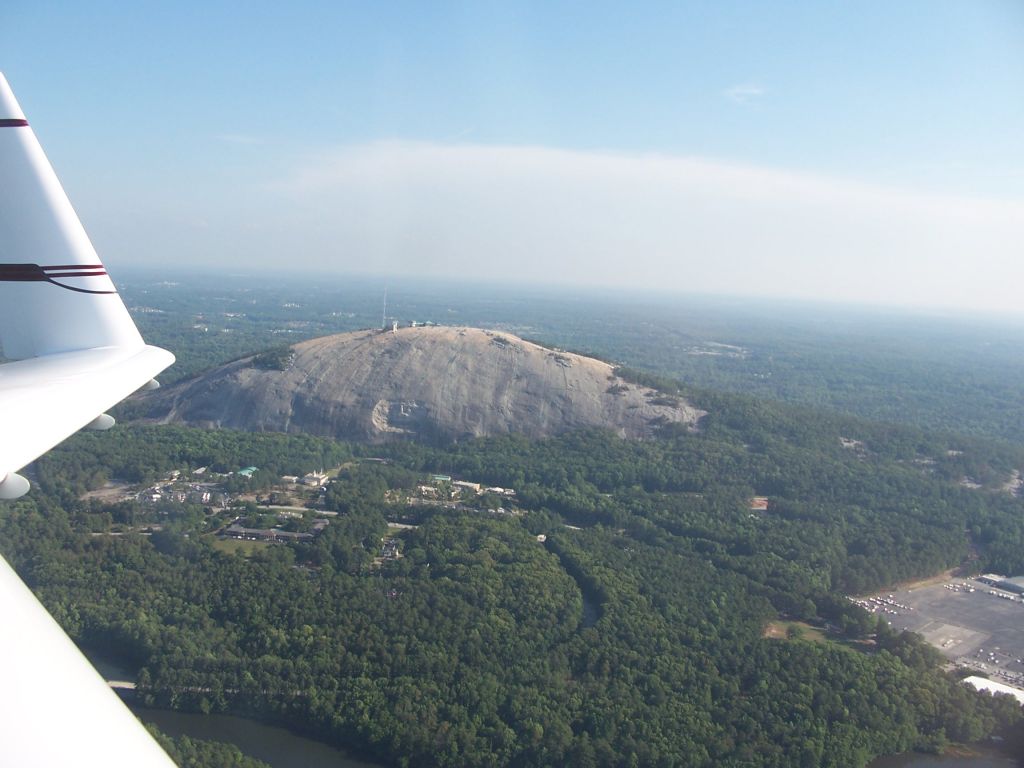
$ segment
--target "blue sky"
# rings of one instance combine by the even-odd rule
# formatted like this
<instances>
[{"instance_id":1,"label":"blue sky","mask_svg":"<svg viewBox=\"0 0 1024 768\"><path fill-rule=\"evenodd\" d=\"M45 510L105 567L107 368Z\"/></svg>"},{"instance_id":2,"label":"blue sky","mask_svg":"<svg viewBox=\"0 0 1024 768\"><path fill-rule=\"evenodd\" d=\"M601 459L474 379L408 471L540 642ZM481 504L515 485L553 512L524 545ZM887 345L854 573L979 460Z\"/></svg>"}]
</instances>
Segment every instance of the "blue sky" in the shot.
<instances>
[{"instance_id":1,"label":"blue sky","mask_svg":"<svg viewBox=\"0 0 1024 768\"><path fill-rule=\"evenodd\" d=\"M1017 264L1024 224L1024 3L1008 0L963 2L439 3L53 3L8 1L0 9L0 63L102 255L110 262L214 263L384 274L400 271L695 291L1015 311L1024 265Z\"/></svg>"}]
</instances>

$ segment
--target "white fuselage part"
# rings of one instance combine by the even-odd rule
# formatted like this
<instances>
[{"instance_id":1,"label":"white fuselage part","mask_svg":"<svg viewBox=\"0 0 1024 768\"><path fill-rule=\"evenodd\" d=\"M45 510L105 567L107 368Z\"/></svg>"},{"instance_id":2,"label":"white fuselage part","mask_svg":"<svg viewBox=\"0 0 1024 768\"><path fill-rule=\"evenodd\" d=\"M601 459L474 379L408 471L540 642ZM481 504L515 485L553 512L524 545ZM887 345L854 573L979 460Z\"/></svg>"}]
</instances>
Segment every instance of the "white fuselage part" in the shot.
<instances>
[{"instance_id":1,"label":"white fuselage part","mask_svg":"<svg viewBox=\"0 0 1024 768\"><path fill-rule=\"evenodd\" d=\"M170 352L144 344L4 78L0 73L0 343L9 362L0 366L0 498L10 500L27 493L30 484L17 471L81 428L113 423L103 412L148 383L175 359ZM106 684L4 560L0 561L0 766L16 768L50 768L66 766L93 768L168 768L174 764ZM8 500L0 504L0 515L12 511Z\"/></svg>"},{"instance_id":2,"label":"white fuselage part","mask_svg":"<svg viewBox=\"0 0 1024 768\"><path fill-rule=\"evenodd\" d=\"M55 768L65 766L80 768L159 768L168 768L174 764L129 711L4 560L0 558L0 614L3 618L3 629L0 633L0 658L4 662L0 692L0 723L4 723L0 744L0 765L21 768Z\"/></svg>"}]
</instances>

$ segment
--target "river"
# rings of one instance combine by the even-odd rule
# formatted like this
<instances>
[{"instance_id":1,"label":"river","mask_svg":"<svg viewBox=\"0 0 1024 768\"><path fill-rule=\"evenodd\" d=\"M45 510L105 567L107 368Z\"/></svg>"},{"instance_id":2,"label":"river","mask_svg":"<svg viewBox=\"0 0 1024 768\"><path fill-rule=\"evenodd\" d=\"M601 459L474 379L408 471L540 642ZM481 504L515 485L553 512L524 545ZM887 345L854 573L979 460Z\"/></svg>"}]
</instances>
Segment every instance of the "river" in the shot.
<instances>
[{"instance_id":1,"label":"river","mask_svg":"<svg viewBox=\"0 0 1024 768\"><path fill-rule=\"evenodd\" d=\"M239 717L216 714L203 715L148 708L131 705L132 710L143 722L155 724L162 732L175 737L186 736L230 743L235 745L247 755L263 760L274 768L382 768L379 764L358 760L321 742L300 736L286 729Z\"/></svg>"},{"instance_id":2,"label":"river","mask_svg":"<svg viewBox=\"0 0 1024 768\"><path fill-rule=\"evenodd\" d=\"M383 768L378 764L359 760L322 742L301 736L285 728L267 724L256 720L229 715L188 713L143 707L129 701L128 706L143 722L155 724L162 732L175 737L186 736L194 738L225 742L235 745L245 754L262 760L274 768ZM86 654L103 677L108 680L134 680L137 674L118 662L91 649L87 649Z\"/></svg>"},{"instance_id":3,"label":"river","mask_svg":"<svg viewBox=\"0 0 1024 768\"><path fill-rule=\"evenodd\" d=\"M131 704L131 709L143 721L154 724L169 735L215 740L234 744L246 754L263 760L274 768L383 768L378 764L359 760L321 742L298 735L284 728L245 718L227 715L185 713L141 707ZM880 758L869 764L868 768L1024 768L1024 764L994 751L983 751L971 757L940 756L910 753ZM90 659L107 679L134 679L135 674L118 664L93 653ZM599 616L599 607L584 594L583 627L593 626Z\"/></svg>"},{"instance_id":4,"label":"river","mask_svg":"<svg viewBox=\"0 0 1024 768\"><path fill-rule=\"evenodd\" d=\"M285 729L244 718L225 715L207 715L183 713L132 706L132 710L143 721L157 725L164 732L175 737L186 735L191 737L227 742L238 746L243 752L266 762L274 768L382 768L377 764L357 760L320 742L299 736ZM910 753L880 758L869 764L868 768L1020 768L1021 764L1011 758L994 753L979 754L971 757L950 757Z\"/></svg>"}]
</instances>

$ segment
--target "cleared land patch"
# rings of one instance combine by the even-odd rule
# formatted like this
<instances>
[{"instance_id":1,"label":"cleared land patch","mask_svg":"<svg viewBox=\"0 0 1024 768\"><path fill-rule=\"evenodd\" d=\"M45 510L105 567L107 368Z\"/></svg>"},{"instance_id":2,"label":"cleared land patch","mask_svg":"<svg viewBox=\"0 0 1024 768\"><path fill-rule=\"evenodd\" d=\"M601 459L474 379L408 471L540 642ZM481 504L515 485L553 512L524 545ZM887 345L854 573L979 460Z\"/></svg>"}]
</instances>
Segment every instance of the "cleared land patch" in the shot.
<instances>
[{"instance_id":1,"label":"cleared land patch","mask_svg":"<svg viewBox=\"0 0 1024 768\"><path fill-rule=\"evenodd\" d=\"M231 554L239 554L243 556L248 557L257 552L273 545L269 542L263 541L254 541L225 538L214 538L210 540L214 549Z\"/></svg>"},{"instance_id":2,"label":"cleared land patch","mask_svg":"<svg viewBox=\"0 0 1024 768\"><path fill-rule=\"evenodd\" d=\"M781 639L800 639L812 642L826 642L828 639L822 630L804 622L779 620L769 622L763 633L764 638Z\"/></svg>"}]
</instances>

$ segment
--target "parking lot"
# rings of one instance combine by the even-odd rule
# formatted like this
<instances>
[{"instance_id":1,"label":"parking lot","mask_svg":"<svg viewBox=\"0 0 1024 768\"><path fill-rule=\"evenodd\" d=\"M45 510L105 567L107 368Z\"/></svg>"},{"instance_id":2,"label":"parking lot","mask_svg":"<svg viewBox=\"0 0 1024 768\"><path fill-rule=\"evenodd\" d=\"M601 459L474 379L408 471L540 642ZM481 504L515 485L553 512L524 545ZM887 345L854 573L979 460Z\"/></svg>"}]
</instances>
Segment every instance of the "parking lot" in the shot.
<instances>
[{"instance_id":1,"label":"parking lot","mask_svg":"<svg viewBox=\"0 0 1024 768\"><path fill-rule=\"evenodd\" d=\"M943 583L870 596L857 601L867 608L882 616L897 630L907 629L920 634L946 657L960 665L983 672L993 678L1024 688L1024 603L1020 596L999 590L974 579L957 578Z\"/></svg>"}]
</instances>

